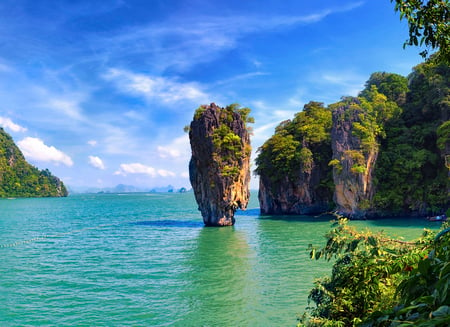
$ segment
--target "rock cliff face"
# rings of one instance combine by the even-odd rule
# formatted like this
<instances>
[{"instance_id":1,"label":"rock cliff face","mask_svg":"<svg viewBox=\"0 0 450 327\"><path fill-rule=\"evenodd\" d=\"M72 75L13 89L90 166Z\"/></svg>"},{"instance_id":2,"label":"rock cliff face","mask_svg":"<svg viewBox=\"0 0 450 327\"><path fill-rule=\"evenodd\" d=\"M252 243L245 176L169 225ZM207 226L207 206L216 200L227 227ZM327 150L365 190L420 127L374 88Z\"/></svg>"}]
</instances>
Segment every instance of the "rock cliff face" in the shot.
<instances>
[{"instance_id":1,"label":"rock cliff face","mask_svg":"<svg viewBox=\"0 0 450 327\"><path fill-rule=\"evenodd\" d=\"M324 107L322 103L312 101L304 106L303 111L299 112L293 119L282 122L275 130L275 134L260 147L258 156L256 160L257 167L255 171L260 177L259 200L262 214L289 215L317 214L328 211L332 202L332 190L330 186L332 183L331 168L328 164L331 159L330 131L331 127L331 110Z\"/></svg>"},{"instance_id":2,"label":"rock cliff face","mask_svg":"<svg viewBox=\"0 0 450 327\"><path fill-rule=\"evenodd\" d=\"M312 215L326 212L330 206L330 200L329 193L320 186L321 181L326 173L320 166L313 163L311 167L306 168L302 167L298 167L296 178L290 178L287 174L283 179L276 182L272 182L269 177L262 174L260 176L258 197L259 199L261 213L271 215Z\"/></svg>"},{"instance_id":3,"label":"rock cliff face","mask_svg":"<svg viewBox=\"0 0 450 327\"><path fill-rule=\"evenodd\" d=\"M431 216L444 213L450 214L450 111L450 66L430 61L417 65L408 77L387 73L374 73L358 97L343 97L340 101L325 108L321 103L310 102L293 119L282 122L275 128L275 132L259 149L255 171L260 177L260 190L259 197L262 214L305 214L321 212L321 207L334 210L352 219L411 216ZM325 195L331 191L333 200ZM332 174L325 172L332 167Z\"/></svg>"},{"instance_id":4,"label":"rock cliff face","mask_svg":"<svg viewBox=\"0 0 450 327\"><path fill-rule=\"evenodd\" d=\"M335 186L334 200L337 206L336 210L348 217L358 219L365 218L369 209L374 192L372 174L378 155L378 147L375 143L368 149L363 150L360 138L355 135L354 130L355 123L360 123L360 111L356 109L352 108L352 103L347 105L338 107L333 110L333 123L331 133L331 142L333 154L333 178ZM354 99L356 105L358 105L358 100Z\"/></svg>"},{"instance_id":5,"label":"rock cliff face","mask_svg":"<svg viewBox=\"0 0 450 327\"><path fill-rule=\"evenodd\" d=\"M229 226L235 224L234 213L238 208L245 209L249 201L250 161L250 155L251 149L249 135L245 122L238 111L232 106L221 108L212 103L208 106L202 106L198 108L190 125L189 137L192 151L192 155L189 166L190 181L194 191L195 197L202 215L205 226Z\"/></svg>"}]
</instances>

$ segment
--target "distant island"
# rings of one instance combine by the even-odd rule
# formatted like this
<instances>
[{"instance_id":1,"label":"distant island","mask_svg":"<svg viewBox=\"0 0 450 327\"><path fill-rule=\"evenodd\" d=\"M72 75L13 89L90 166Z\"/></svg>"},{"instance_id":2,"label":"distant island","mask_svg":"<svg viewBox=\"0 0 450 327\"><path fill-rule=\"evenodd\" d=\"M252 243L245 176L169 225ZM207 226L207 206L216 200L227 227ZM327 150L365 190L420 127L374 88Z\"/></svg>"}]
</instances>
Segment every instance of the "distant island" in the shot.
<instances>
[{"instance_id":1,"label":"distant island","mask_svg":"<svg viewBox=\"0 0 450 327\"><path fill-rule=\"evenodd\" d=\"M338 102L325 107L321 102L309 102L293 119L279 123L274 135L259 148L255 173L260 176L259 199L262 214L319 214L333 209L347 217L358 219L392 216L425 216L446 213L450 215L450 66L430 60L415 67L408 77L382 72L373 73L358 97L344 97Z\"/></svg>"},{"instance_id":2,"label":"distant island","mask_svg":"<svg viewBox=\"0 0 450 327\"><path fill-rule=\"evenodd\" d=\"M113 187L105 187L101 188L95 187L83 187L71 188L69 185L70 193L74 194L79 193L103 193L107 194L118 193L185 193L193 190L185 187L178 188L171 185L156 187L140 187L132 185L119 184Z\"/></svg>"},{"instance_id":3,"label":"distant island","mask_svg":"<svg viewBox=\"0 0 450 327\"><path fill-rule=\"evenodd\" d=\"M58 178L52 175L48 169L40 170L28 163L20 150L16 145L10 135L0 127L0 198L19 197L66 197L68 192L63 182Z\"/></svg>"}]
</instances>

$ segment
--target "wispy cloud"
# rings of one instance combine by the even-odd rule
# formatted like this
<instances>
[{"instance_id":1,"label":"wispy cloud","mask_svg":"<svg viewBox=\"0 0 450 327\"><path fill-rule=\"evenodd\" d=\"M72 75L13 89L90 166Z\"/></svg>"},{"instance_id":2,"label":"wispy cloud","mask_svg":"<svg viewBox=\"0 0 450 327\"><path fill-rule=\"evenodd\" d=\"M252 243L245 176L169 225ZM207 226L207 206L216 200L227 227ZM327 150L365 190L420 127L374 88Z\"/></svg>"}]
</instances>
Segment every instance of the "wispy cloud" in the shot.
<instances>
[{"instance_id":1,"label":"wispy cloud","mask_svg":"<svg viewBox=\"0 0 450 327\"><path fill-rule=\"evenodd\" d=\"M105 170L106 167L105 166L101 158L100 158L96 156L90 156L88 157L89 161L89 164L93 167L101 170Z\"/></svg>"},{"instance_id":2,"label":"wispy cloud","mask_svg":"<svg viewBox=\"0 0 450 327\"><path fill-rule=\"evenodd\" d=\"M334 8L328 8L304 15L250 15L206 16L190 16L175 14L172 19L163 23L127 28L116 34L112 39L95 40L93 47L98 47L97 51L104 54L109 61L117 59L117 54L147 55L151 60L152 68L162 72L168 68L174 68L178 70L185 70L199 63L212 61L222 52L236 47L241 39L251 34L264 33L280 29L316 23L331 15L352 10L362 5L362 0L348 5Z\"/></svg>"},{"instance_id":3,"label":"wispy cloud","mask_svg":"<svg viewBox=\"0 0 450 327\"><path fill-rule=\"evenodd\" d=\"M1 126L14 132L23 132L27 131L27 128L21 126L13 122L10 118L6 117L0 117L0 126Z\"/></svg>"},{"instance_id":4,"label":"wispy cloud","mask_svg":"<svg viewBox=\"0 0 450 327\"><path fill-rule=\"evenodd\" d=\"M113 174L118 175L126 176L128 174L143 174L148 175L152 177L156 177L157 176L156 169L150 166L147 166L140 163L131 163L127 164L121 164L119 170L118 170Z\"/></svg>"},{"instance_id":5,"label":"wispy cloud","mask_svg":"<svg viewBox=\"0 0 450 327\"><path fill-rule=\"evenodd\" d=\"M51 109L68 118L78 120L83 120L82 110L79 105L79 101L75 101L70 99L57 98L53 98L43 105L48 107Z\"/></svg>"},{"instance_id":6,"label":"wispy cloud","mask_svg":"<svg viewBox=\"0 0 450 327\"><path fill-rule=\"evenodd\" d=\"M13 70L10 66L3 64L0 62L0 72L12 72Z\"/></svg>"},{"instance_id":7,"label":"wispy cloud","mask_svg":"<svg viewBox=\"0 0 450 327\"><path fill-rule=\"evenodd\" d=\"M173 172L168 170L162 169L158 169L157 172L159 176L164 177L174 177L177 175Z\"/></svg>"},{"instance_id":8,"label":"wispy cloud","mask_svg":"<svg viewBox=\"0 0 450 327\"><path fill-rule=\"evenodd\" d=\"M27 137L17 143L26 158L32 160L46 162L51 162L55 164L63 164L70 167L73 165L73 161L68 155L52 146L48 146L40 139L31 137Z\"/></svg>"},{"instance_id":9,"label":"wispy cloud","mask_svg":"<svg viewBox=\"0 0 450 327\"><path fill-rule=\"evenodd\" d=\"M114 82L119 90L125 91L132 94L142 96L149 100L155 100L163 103L170 104L186 100L198 103L203 103L207 102L209 97L198 84L193 82L185 83L180 82L168 78L156 76L152 76L136 73L121 69L116 69L112 68L104 75L104 79Z\"/></svg>"},{"instance_id":10,"label":"wispy cloud","mask_svg":"<svg viewBox=\"0 0 450 327\"><path fill-rule=\"evenodd\" d=\"M174 139L171 143L164 145L158 145L157 149L159 157L163 159L188 159L190 155L189 136L186 134L182 136Z\"/></svg>"},{"instance_id":11,"label":"wispy cloud","mask_svg":"<svg viewBox=\"0 0 450 327\"><path fill-rule=\"evenodd\" d=\"M270 75L269 73L261 72L257 71L257 72L244 73L244 74L237 75L227 79L218 81L214 84L219 85L230 84L236 82L236 81L240 81L256 77Z\"/></svg>"},{"instance_id":12,"label":"wispy cloud","mask_svg":"<svg viewBox=\"0 0 450 327\"><path fill-rule=\"evenodd\" d=\"M147 175L151 177L155 177L159 176L164 177L175 177L176 175L175 173L167 170L161 169L156 169L150 166L145 165L140 163L131 163L127 164L122 164L120 165L120 169L113 174L118 175L126 176L129 174L142 174Z\"/></svg>"},{"instance_id":13,"label":"wispy cloud","mask_svg":"<svg viewBox=\"0 0 450 327\"><path fill-rule=\"evenodd\" d=\"M129 155L134 153L137 151L136 147L139 143L126 129L119 127L114 126L111 124L100 124L96 127L101 131L101 135L98 137L102 137L101 144L104 148L104 151L109 154Z\"/></svg>"},{"instance_id":14,"label":"wispy cloud","mask_svg":"<svg viewBox=\"0 0 450 327\"><path fill-rule=\"evenodd\" d=\"M140 121L144 120L144 116L140 113L134 110L132 110L125 112L123 115L127 118L133 120Z\"/></svg>"},{"instance_id":15,"label":"wispy cloud","mask_svg":"<svg viewBox=\"0 0 450 327\"><path fill-rule=\"evenodd\" d=\"M360 74L355 73L352 71L330 71L326 72L318 73L314 79L316 83L324 85L330 85L343 96L344 95L357 96L358 92L362 90L364 83L368 78L368 76L364 76ZM321 77L317 79L317 75Z\"/></svg>"}]
</instances>

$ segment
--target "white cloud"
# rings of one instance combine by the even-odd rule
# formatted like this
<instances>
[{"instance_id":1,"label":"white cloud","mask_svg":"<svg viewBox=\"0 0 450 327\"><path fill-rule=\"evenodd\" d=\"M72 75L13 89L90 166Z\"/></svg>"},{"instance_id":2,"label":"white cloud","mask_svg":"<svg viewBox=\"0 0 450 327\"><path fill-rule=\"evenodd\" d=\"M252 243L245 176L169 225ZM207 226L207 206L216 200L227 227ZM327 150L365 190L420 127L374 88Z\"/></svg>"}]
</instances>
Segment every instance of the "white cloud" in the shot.
<instances>
[{"instance_id":1,"label":"white cloud","mask_svg":"<svg viewBox=\"0 0 450 327\"><path fill-rule=\"evenodd\" d=\"M267 73L258 71L256 72L246 73L237 75L232 77L225 80L221 80L216 82L215 84L218 85L231 84L237 81L240 81L253 78L256 77L269 75L271 74Z\"/></svg>"},{"instance_id":2,"label":"white cloud","mask_svg":"<svg viewBox=\"0 0 450 327\"><path fill-rule=\"evenodd\" d=\"M209 97L198 84L193 82L185 83L178 82L174 80L162 77L158 77L135 73L125 70L111 68L104 76L105 79L115 82L119 90L124 90L132 94L143 96L148 99L164 103L174 103L187 100L198 103L207 103Z\"/></svg>"},{"instance_id":3,"label":"white cloud","mask_svg":"<svg viewBox=\"0 0 450 327\"><path fill-rule=\"evenodd\" d=\"M10 72L14 70L9 66L1 63L0 63L0 72Z\"/></svg>"},{"instance_id":4,"label":"white cloud","mask_svg":"<svg viewBox=\"0 0 450 327\"><path fill-rule=\"evenodd\" d=\"M314 80L316 83L324 85L333 85L334 89L339 91L340 95L346 95L355 96L363 89L365 81L369 77L357 74L351 71L346 71L334 72L330 71L328 72L324 72L321 74L321 78L317 78L317 74Z\"/></svg>"},{"instance_id":5,"label":"white cloud","mask_svg":"<svg viewBox=\"0 0 450 327\"><path fill-rule=\"evenodd\" d=\"M89 140L87 143L92 146L93 146L93 147L97 145L98 142L95 140Z\"/></svg>"},{"instance_id":6,"label":"white cloud","mask_svg":"<svg viewBox=\"0 0 450 327\"><path fill-rule=\"evenodd\" d=\"M159 157L165 159L187 159L190 155L190 151L189 138L187 134L174 139L170 144L157 146L157 149Z\"/></svg>"},{"instance_id":7,"label":"white cloud","mask_svg":"<svg viewBox=\"0 0 450 327\"><path fill-rule=\"evenodd\" d=\"M10 118L4 117L0 117L0 126L1 126L14 132L23 132L27 131L27 128L26 128L14 123Z\"/></svg>"},{"instance_id":8,"label":"white cloud","mask_svg":"<svg viewBox=\"0 0 450 327\"><path fill-rule=\"evenodd\" d=\"M104 137L101 142L104 147L104 149L107 153L112 154L129 155L134 153L139 150L136 149L136 144L140 144L126 131L128 130L108 124L102 124L97 126L103 131Z\"/></svg>"},{"instance_id":9,"label":"white cloud","mask_svg":"<svg viewBox=\"0 0 450 327\"><path fill-rule=\"evenodd\" d=\"M120 169L113 174L118 175L120 175L125 176L129 174L142 174L147 175L151 177L155 177L159 176L164 177L175 177L176 175L175 173L167 170L162 169L158 169L158 170L150 166L145 165L140 163L131 163L129 164L122 164L120 165Z\"/></svg>"},{"instance_id":10,"label":"white cloud","mask_svg":"<svg viewBox=\"0 0 450 327\"><path fill-rule=\"evenodd\" d=\"M157 176L156 171L153 167L147 166L140 163L132 163L128 164L122 164L120 165L120 169L113 174L117 175L121 175L125 176L128 174L144 174L148 175L152 177L156 177Z\"/></svg>"},{"instance_id":11,"label":"white cloud","mask_svg":"<svg viewBox=\"0 0 450 327\"><path fill-rule=\"evenodd\" d=\"M60 99L54 98L49 101L46 105L56 111L72 119L79 120L83 120L83 117L81 113L82 111L79 105L79 101L64 99Z\"/></svg>"},{"instance_id":12,"label":"white cloud","mask_svg":"<svg viewBox=\"0 0 450 327\"><path fill-rule=\"evenodd\" d=\"M176 175L175 173L167 170L161 169L160 168L157 172L159 173L157 174L163 177L175 177Z\"/></svg>"},{"instance_id":13,"label":"white cloud","mask_svg":"<svg viewBox=\"0 0 450 327\"><path fill-rule=\"evenodd\" d=\"M145 117L141 114L133 110L132 110L125 112L123 115L129 119L136 120L143 120L144 118Z\"/></svg>"},{"instance_id":14,"label":"white cloud","mask_svg":"<svg viewBox=\"0 0 450 327\"><path fill-rule=\"evenodd\" d=\"M143 26L136 26L122 31L110 39L96 40L97 51L107 56L110 60L118 54L122 57L124 53L131 55L142 55L148 57L155 71L163 72L170 68L178 70L186 70L202 62L212 62L224 51L238 47L240 40L252 34L267 33L276 30L317 23L331 15L349 11L361 6L364 2L360 1L346 5L342 5L331 8L326 8L304 15L229 15L218 16L180 15L175 13L169 21Z\"/></svg>"},{"instance_id":15,"label":"white cloud","mask_svg":"<svg viewBox=\"0 0 450 327\"><path fill-rule=\"evenodd\" d=\"M300 111L304 104L305 104L305 100L304 99L307 92L307 90L302 87L301 87L296 90L296 92L289 98L288 103L289 105Z\"/></svg>"},{"instance_id":16,"label":"white cloud","mask_svg":"<svg viewBox=\"0 0 450 327\"><path fill-rule=\"evenodd\" d=\"M40 139L31 137L27 137L17 143L26 158L33 160L47 162L52 162L56 164L63 164L69 167L73 165L72 159L66 154L52 146L48 146Z\"/></svg>"},{"instance_id":17,"label":"white cloud","mask_svg":"<svg viewBox=\"0 0 450 327\"><path fill-rule=\"evenodd\" d=\"M103 162L100 157L94 156L89 156L89 164L95 168L102 170L106 169L105 168L105 166Z\"/></svg>"},{"instance_id":18,"label":"white cloud","mask_svg":"<svg viewBox=\"0 0 450 327\"><path fill-rule=\"evenodd\" d=\"M157 149L158 153L161 158L177 158L181 155L179 150L177 149L170 148L161 146L158 146Z\"/></svg>"}]
</instances>

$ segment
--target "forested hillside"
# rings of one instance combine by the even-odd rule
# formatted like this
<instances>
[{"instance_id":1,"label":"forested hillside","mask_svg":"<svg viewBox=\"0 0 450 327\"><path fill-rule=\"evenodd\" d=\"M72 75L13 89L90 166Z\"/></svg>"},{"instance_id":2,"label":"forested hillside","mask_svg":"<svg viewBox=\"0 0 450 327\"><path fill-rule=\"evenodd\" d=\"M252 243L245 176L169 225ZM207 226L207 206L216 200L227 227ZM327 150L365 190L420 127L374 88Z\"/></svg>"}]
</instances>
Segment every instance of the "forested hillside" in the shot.
<instances>
[{"instance_id":1,"label":"forested hillside","mask_svg":"<svg viewBox=\"0 0 450 327\"><path fill-rule=\"evenodd\" d=\"M449 209L450 103L450 67L430 60L417 66L408 77L390 73L373 73L358 97L344 97L338 102L325 107L321 103L311 102L292 120L284 121L277 127L274 135L261 146L256 161L257 167L255 171L260 177L260 201L264 214L309 214L318 200L322 205L328 202L340 212L352 218L376 217L386 215L425 215L442 213ZM294 209L286 202L295 203ZM332 167L332 173L326 170Z\"/></svg>"},{"instance_id":2,"label":"forested hillside","mask_svg":"<svg viewBox=\"0 0 450 327\"><path fill-rule=\"evenodd\" d=\"M47 169L41 171L35 167L27 163L21 151L15 144L10 135L0 128L0 197L54 197L67 196L68 193L62 181L51 174L49 170Z\"/></svg>"}]
</instances>

